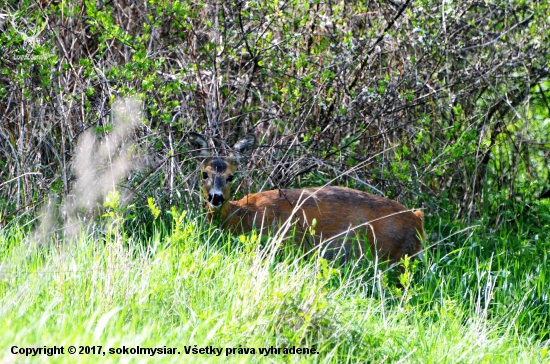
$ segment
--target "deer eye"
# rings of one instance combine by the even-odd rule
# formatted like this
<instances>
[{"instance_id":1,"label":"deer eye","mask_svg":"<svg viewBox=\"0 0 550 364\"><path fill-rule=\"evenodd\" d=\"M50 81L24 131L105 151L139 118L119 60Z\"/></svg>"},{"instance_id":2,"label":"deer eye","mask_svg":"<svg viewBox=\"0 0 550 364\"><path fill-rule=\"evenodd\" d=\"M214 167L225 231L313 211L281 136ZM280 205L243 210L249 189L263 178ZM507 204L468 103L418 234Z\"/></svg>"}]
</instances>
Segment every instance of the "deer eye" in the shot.
<instances>
[{"instance_id":1,"label":"deer eye","mask_svg":"<svg viewBox=\"0 0 550 364\"><path fill-rule=\"evenodd\" d=\"M229 175L227 178L227 182L232 182L234 177L233 175Z\"/></svg>"},{"instance_id":2,"label":"deer eye","mask_svg":"<svg viewBox=\"0 0 550 364\"><path fill-rule=\"evenodd\" d=\"M203 179L207 179L208 177L208 176L207 172L202 172L202 175Z\"/></svg>"}]
</instances>

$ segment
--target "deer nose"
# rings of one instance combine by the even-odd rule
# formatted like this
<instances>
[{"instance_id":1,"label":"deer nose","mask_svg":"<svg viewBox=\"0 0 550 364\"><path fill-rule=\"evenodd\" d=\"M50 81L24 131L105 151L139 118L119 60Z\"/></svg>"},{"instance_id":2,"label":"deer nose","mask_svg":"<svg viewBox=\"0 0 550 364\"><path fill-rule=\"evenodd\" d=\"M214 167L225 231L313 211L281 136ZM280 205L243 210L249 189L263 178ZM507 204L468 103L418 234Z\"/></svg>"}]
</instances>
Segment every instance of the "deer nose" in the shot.
<instances>
[{"instance_id":1,"label":"deer nose","mask_svg":"<svg viewBox=\"0 0 550 364\"><path fill-rule=\"evenodd\" d=\"M209 193L208 196L208 200L211 204L212 206L217 207L222 205L225 199L224 198L222 194L215 193L213 194Z\"/></svg>"}]
</instances>

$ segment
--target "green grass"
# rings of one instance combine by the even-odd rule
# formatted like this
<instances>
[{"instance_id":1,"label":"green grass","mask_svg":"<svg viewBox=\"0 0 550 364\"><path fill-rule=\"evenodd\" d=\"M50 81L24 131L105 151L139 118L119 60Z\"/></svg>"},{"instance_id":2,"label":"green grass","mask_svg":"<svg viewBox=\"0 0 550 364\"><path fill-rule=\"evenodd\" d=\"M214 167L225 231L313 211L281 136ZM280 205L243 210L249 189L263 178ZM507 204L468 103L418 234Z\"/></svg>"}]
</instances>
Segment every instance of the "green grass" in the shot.
<instances>
[{"instance_id":1,"label":"green grass","mask_svg":"<svg viewBox=\"0 0 550 364\"><path fill-rule=\"evenodd\" d=\"M323 362L338 363L391 362L424 363L533 363L549 361L548 301L549 275L547 261L548 236L510 228L491 233L479 226L459 232L439 222L427 227L432 236L449 238L432 249L423 262L412 264L406 271L412 275L401 290L389 282L386 274L365 263L340 267L317 257L301 258L291 253L268 254L277 250L273 240L261 245L252 237L234 237L209 228L202 219L178 215L168 225L158 222L148 238L138 232L129 237L116 222L106 234L89 233L72 242L51 241L41 245L34 243L31 235L14 226L0 233L0 351L0 363L31 362L261 362ZM179 354L154 355L108 354L109 348L135 347L176 348ZM10 354L12 346L27 348L51 347L64 345L65 355L27 357ZM319 354L262 356L258 349L271 348L314 348ZM106 355L66 354L69 346L101 346ZM185 346L222 348L222 356L185 354ZM239 354L239 348L255 348L256 354ZM226 356L226 348L235 348L235 354Z\"/></svg>"}]
</instances>

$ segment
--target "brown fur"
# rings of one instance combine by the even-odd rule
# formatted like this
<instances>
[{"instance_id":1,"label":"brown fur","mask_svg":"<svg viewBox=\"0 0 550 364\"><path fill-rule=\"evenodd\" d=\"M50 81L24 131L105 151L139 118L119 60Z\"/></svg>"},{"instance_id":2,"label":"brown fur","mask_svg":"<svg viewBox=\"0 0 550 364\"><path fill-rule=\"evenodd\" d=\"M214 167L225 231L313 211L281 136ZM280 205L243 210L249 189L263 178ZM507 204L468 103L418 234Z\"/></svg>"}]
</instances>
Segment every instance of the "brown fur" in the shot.
<instances>
[{"instance_id":1,"label":"brown fur","mask_svg":"<svg viewBox=\"0 0 550 364\"><path fill-rule=\"evenodd\" d=\"M331 186L322 188L312 188L288 190L274 190L251 194L238 201L230 201L223 206L219 217L225 226L238 233L245 232L264 226L264 230L282 225L295 210L292 221L296 223L297 239L301 240L304 232L308 232L314 219L316 220L313 241L315 245L325 241L327 251L324 257L331 258L341 247L344 257L364 255L365 251L361 243L365 239L352 239L358 234L366 234L372 253L377 253L382 258L396 262L405 255L414 256L422 251L422 245L418 235L424 237L423 224L423 215L421 210L411 211L395 201L349 188ZM360 228L354 228L362 224Z\"/></svg>"},{"instance_id":2,"label":"brown fur","mask_svg":"<svg viewBox=\"0 0 550 364\"><path fill-rule=\"evenodd\" d=\"M422 252L422 245L420 237L424 238L422 210L411 211L396 201L348 188L331 186L314 188L283 190L274 190L250 194L238 201L229 201L231 180L238 169L243 155L251 152L255 141L254 136L247 136L234 146L235 153L228 157L209 157L204 160L201 172L203 179L203 193L209 218L216 216L223 225L235 232L246 232L263 227L263 234L270 227L272 232L291 218L296 227L296 240L302 245L309 243L315 246L322 244L321 248L326 258L333 258L336 253L342 253L344 258L359 257L365 254L364 238L365 232L372 253L378 255L382 260L388 259L392 262L397 262L405 255L414 256ZM199 134L192 133L189 138L192 145L201 151L197 155L201 157L208 157L206 140ZM354 239L358 234L360 239Z\"/></svg>"}]
</instances>

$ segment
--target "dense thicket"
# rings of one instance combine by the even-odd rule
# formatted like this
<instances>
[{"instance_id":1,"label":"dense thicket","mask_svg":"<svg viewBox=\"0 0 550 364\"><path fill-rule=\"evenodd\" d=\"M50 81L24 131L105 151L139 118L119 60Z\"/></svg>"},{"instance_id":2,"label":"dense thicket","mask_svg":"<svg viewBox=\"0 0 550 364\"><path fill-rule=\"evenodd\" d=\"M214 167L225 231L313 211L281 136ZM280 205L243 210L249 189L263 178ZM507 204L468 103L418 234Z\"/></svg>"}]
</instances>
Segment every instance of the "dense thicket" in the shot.
<instances>
[{"instance_id":1,"label":"dense thicket","mask_svg":"<svg viewBox=\"0 0 550 364\"><path fill-rule=\"evenodd\" d=\"M316 184L336 178L335 183L373 191L365 183L395 198L423 203L430 214L444 211L467 218L477 217L482 203L496 213L506 201L515 201L519 192L527 202L548 185L549 119L550 6L547 1L434 1L430 0L362 1L169 1L153 0L71 1L0 0L0 218L2 224L32 208L51 190L64 197L71 192L72 161L80 134L93 127L98 135L109 135L113 121L111 110L114 100L135 94L142 100L143 122L135 141L149 161L148 169L122 182L143 197L154 195L174 204L173 193L185 190L187 178L193 172L184 138L189 131L199 131L230 144L247 131L261 138L254 163L261 184L252 185L252 189Z\"/></svg>"}]
</instances>

